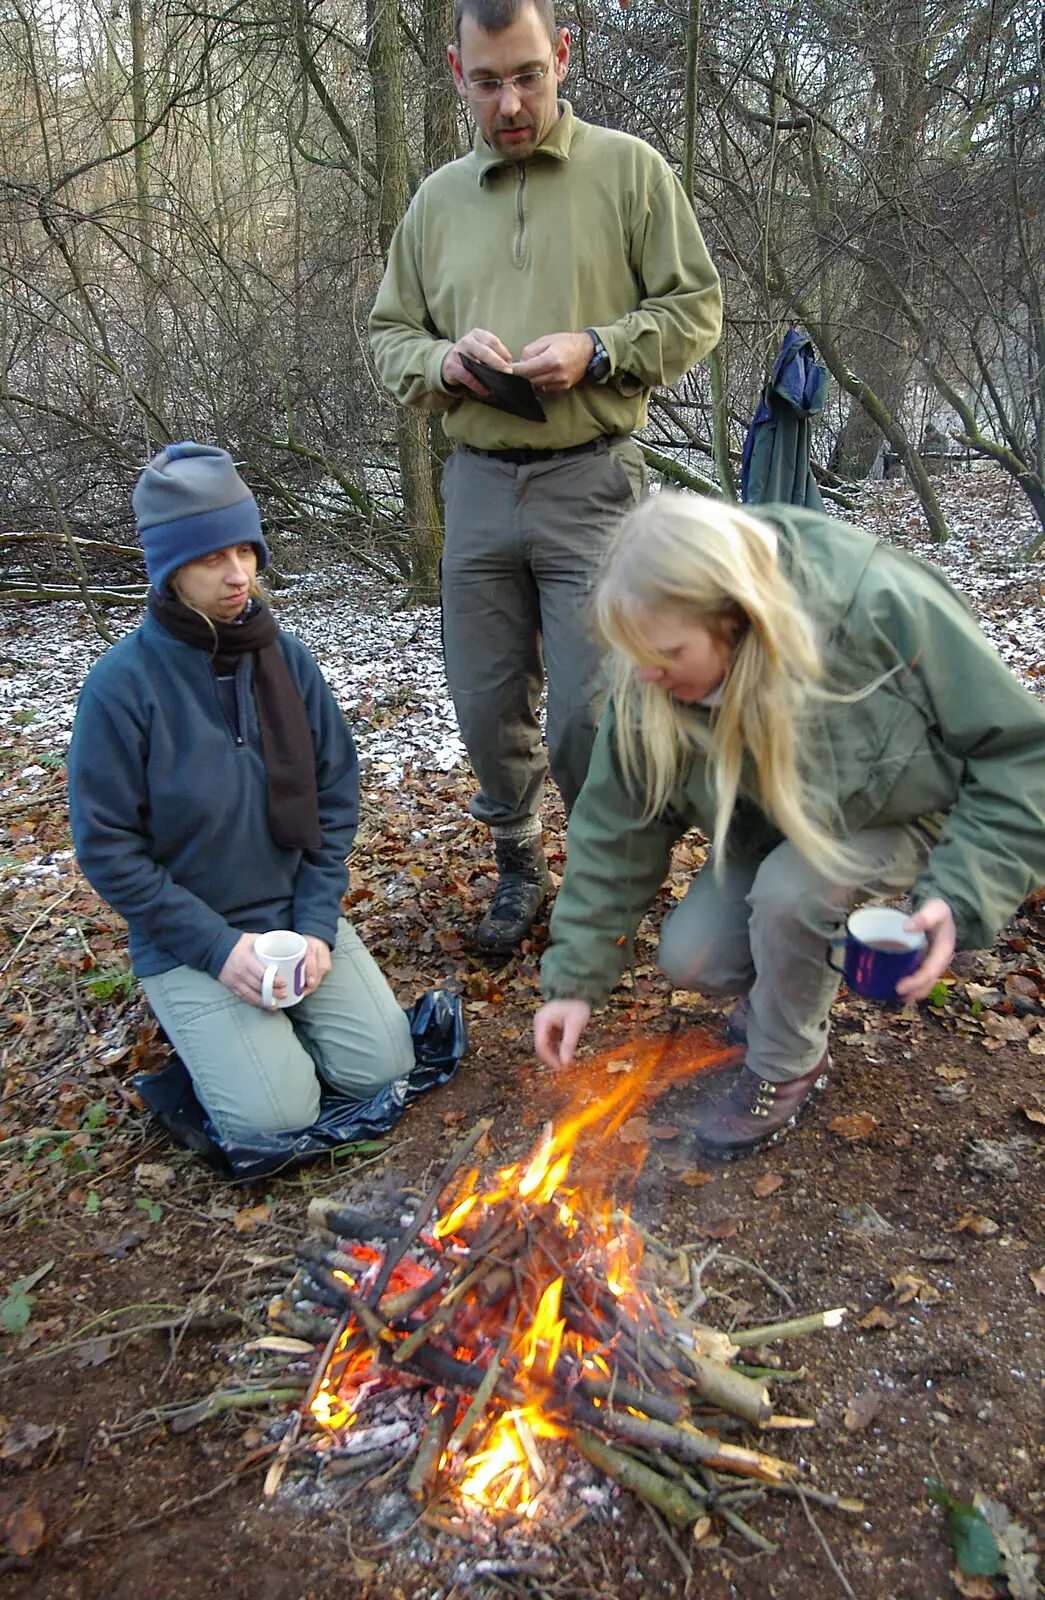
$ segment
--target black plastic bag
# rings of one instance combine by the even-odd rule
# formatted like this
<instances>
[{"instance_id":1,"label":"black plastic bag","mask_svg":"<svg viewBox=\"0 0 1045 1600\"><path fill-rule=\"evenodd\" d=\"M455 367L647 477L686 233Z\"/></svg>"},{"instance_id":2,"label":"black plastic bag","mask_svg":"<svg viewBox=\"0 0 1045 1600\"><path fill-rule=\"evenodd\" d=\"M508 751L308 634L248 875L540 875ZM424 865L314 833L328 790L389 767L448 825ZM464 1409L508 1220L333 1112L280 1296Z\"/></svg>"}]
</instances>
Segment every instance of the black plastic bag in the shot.
<instances>
[{"instance_id":1,"label":"black plastic bag","mask_svg":"<svg viewBox=\"0 0 1045 1600\"><path fill-rule=\"evenodd\" d=\"M352 1100L323 1087L319 1117L313 1125L296 1133L258 1134L249 1146L222 1143L196 1096L189 1072L177 1055L160 1073L135 1075L130 1082L153 1115L177 1143L193 1151L222 1176L246 1183L288 1170L342 1145L378 1137L395 1127L405 1108L425 1092L450 1080L468 1047L466 1022L461 997L447 990L429 990L407 1011L415 1052L415 1065L407 1075L384 1086L369 1101Z\"/></svg>"}]
</instances>

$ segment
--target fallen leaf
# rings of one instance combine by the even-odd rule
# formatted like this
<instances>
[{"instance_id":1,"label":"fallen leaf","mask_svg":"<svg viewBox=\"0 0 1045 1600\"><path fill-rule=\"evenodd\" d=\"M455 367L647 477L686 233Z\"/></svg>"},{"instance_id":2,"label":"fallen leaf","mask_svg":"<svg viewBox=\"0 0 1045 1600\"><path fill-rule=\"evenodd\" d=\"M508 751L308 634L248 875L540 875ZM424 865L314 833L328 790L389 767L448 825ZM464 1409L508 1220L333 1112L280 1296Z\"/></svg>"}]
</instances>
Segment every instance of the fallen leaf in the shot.
<instances>
[{"instance_id":1,"label":"fallen leaf","mask_svg":"<svg viewBox=\"0 0 1045 1600\"><path fill-rule=\"evenodd\" d=\"M693 1188L705 1185L713 1180L713 1174L696 1168L688 1168L679 1173L680 1181Z\"/></svg>"},{"instance_id":2,"label":"fallen leaf","mask_svg":"<svg viewBox=\"0 0 1045 1600\"><path fill-rule=\"evenodd\" d=\"M786 1183L784 1178L781 1174L769 1173L756 1178L752 1186L753 1194L759 1198L764 1198L780 1189Z\"/></svg>"},{"instance_id":3,"label":"fallen leaf","mask_svg":"<svg viewBox=\"0 0 1045 1600\"><path fill-rule=\"evenodd\" d=\"M1035 1271L1029 1273L1032 1282L1038 1294L1045 1296L1045 1265Z\"/></svg>"},{"instance_id":4,"label":"fallen leaf","mask_svg":"<svg viewBox=\"0 0 1045 1600\"><path fill-rule=\"evenodd\" d=\"M973 1505L984 1517L993 1534L1002 1562L1005 1577L1012 1600L1032 1600L1043 1593L1036 1580L1036 1570L1038 1563L1036 1539L1022 1524L1012 1517L1004 1505L976 1491L973 1496Z\"/></svg>"},{"instance_id":5,"label":"fallen leaf","mask_svg":"<svg viewBox=\"0 0 1045 1600\"><path fill-rule=\"evenodd\" d=\"M956 1066L941 1065L934 1069L935 1075L950 1083L960 1082L966 1077L966 1069Z\"/></svg>"},{"instance_id":6,"label":"fallen leaf","mask_svg":"<svg viewBox=\"0 0 1045 1600\"><path fill-rule=\"evenodd\" d=\"M737 1234L741 1228L741 1222L739 1218L724 1217L716 1219L711 1219L702 1223L697 1230L701 1237L713 1239L727 1239Z\"/></svg>"},{"instance_id":7,"label":"fallen leaf","mask_svg":"<svg viewBox=\"0 0 1045 1600\"><path fill-rule=\"evenodd\" d=\"M1006 976L1004 983L1006 993L1018 995L1033 999L1037 997L1040 992L1040 984L1024 973L1011 973Z\"/></svg>"},{"instance_id":8,"label":"fallen leaf","mask_svg":"<svg viewBox=\"0 0 1045 1600\"><path fill-rule=\"evenodd\" d=\"M898 1305L904 1305L916 1300L922 1304L937 1303L942 1297L941 1292L924 1280L911 1273L907 1272L898 1274L890 1279L894 1292L894 1297Z\"/></svg>"},{"instance_id":9,"label":"fallen leaf","mask_svg":"<svg viewBox=\"0 0 1045 1600\"><path fill-rule=\"evenodd\" d=\"M999 1232L999 1224L988 1217L976 1215L964 1217L957 1223L953 1232L968 1231L979 1237L991 1237Z\"/></svg>"},{"instance_id":10,"label":"fallen leaf","mask_svg":"<svg viewBox=\"0 0 1045 1600\"><path fill-rule=\"evenodd\" d=\"M617 1135L621 1142L630 1143L647 1142L650 1136L650 1125L646 1118L637 1116L630 1119L621 1126Z\"/></svg>"},{"instance_id":11,"label":"fallen leaf","mask_svg":"<svg viewBox=\"0 0 1045 1600\"><path fill-rule=\"evenodd\" d=\"M1045 1126L1045 1111L1036 1106L1024 1105L1020 1105L1018 1109L1033 1123L1040 1126Z\"/></svg>"},{"instance_id":12,"label":"fallen leaf","mask_svg":"<svg viewBox=\"0 0 1045 1600\"><path fill-rule=\"evenodd\" d=\"M142 1184L146 1186L161 1189L169 1188L175 1182L175 1170L166 1164L142 1162L135 1167L134 1177Z\"/></svg>"},{"instance_id":13,"label":"fallen leaf","mask_svg":"<svg viewBox=\"0 0 1045 1600\"><path fill-rule=\"evenodd\" d=\"M100 1366L112 1358L116 1351L116 1340L109 1336L101 1335L85 1341L74 1353L77 1365L82 1369Z\"/></svg>"},{"instance_id":14,"label":"fallen leaf","mask_svg":"<svg viewBox=\"0 0 1045 1600\"><path fill-rule=\"evenodd\" d=\"M848 1140L858 1140L869 1136L878 1126L878 1119L868 1113L857 1113L835 1117L827 1124L828 1130Z\"/></svg>"},{"instance_id":15,"label":"fallen leaf","mask_svg":"<svg viewBox=\"0 0 1045 1600\"><path fill-rule=\"evenodd\" d=\"M4 1543L15 1556L26 1557L35 1552L42 1543L46 1527L44 1516L36 1506L30 1503L15 1509L8 1517L4 1525Z\"/></svg>"},{"instance_id":16,"label":"fallen leaf","mask_svg":"<svg viewBox=\"0 0 1045 1600\"><path fill-rule=\"evenodd\" d=\"M997 1600L998 1592L994 1584L987 1578L965 1574L957 1567L951 1571L951 1578L958 1593L965 1600Z\"/></svg>"},{"instance_id":17,"label":"fallen leaf","mask_svg":"<svg viewBox=\"0 0 1045 1600\"><path fill-rule=\"evenodd\" d=\"M38 1445L51 1438L56 1432L55 1424L37 1425L23 1418L16 1418L0 1444L0 1459L9 1459L24 1453L34 1451Z\"/></svg>"},{"instance_id":18,"label":"fallen leaf","mask_svg":"<svg viewBox=\"0 0 1045 1600\"><path fill-rule=\"evenodd\" d=\"M650 1124L648 1128L649 1136L653 1139L663 1141L672 1140L678 1136L679 1128L672 1124Z\"/></svg>"},{"instance_id":19,"label":"fallen leaf","mask_svg":"<svg viewBox=\"0 0 1045 1600\"><path fill-rule=\"evenodd\" d=\"M851 1401L844 1414L844 1426L849 1431L860 1431L873 1421L881 1409L884 1396L874 1389L865 1391Z\"/></svg>"},{"instance_id":20,"label":"fallen leaf","mask_svg":"<svg viewBox=\"0 0 1045 1600\"><path fill-rule=\"evenodd\" d=\"M1045 1033L1037 1032L1030 1037L1028 1041L1028 1051L1037 1056L1045 1055Z\"/></svg>"},{"instance_id":21,"label":"fallen leaf","mask_svg":"<svg viewBox=\"0 0 1045 1600\"><path fill-rule=\"evenodd\" d=\"M134 1230L124 1229L117 1240L98 1245L98 1253L108 1259L121 1260L132 1250L136 1248L144 1242L146 1236Z\"/></svg>"},{"instance_id":22,"label":"fallen leaf","mask_svg":"<svg viewBox=\"0 0 1045 1600\"><path fill-rule=\"evenodd\" d=\"M447 1111L442 1114L442 1121L444 1125L449 1127L457 1124L464 1120L468 1114L466 1111Z\"/></svg>"},{"instance_id":23,"label":"fallen leaf","mask_svg":"<svg viewBox=\"0 0 1045 1600\"><path fill-rule=\"evenodd\" d=\"M266 1202L257 1206L240 1209L235 1212L232 1218L233 1225L236 1231L243 1233L248 1233L269 1221L271 1217L271 1208Z\"/></svg>"},{"instance_id":24,"label":"fallen leaf","mask_svg":"<svg viewBox=\"0 0 1045 1600\"><path fill-rule=\"evenodd\" d=\"M989 1012L980 1017L980 1022L986 1034L1006 1042L1024 1043L1027 1039L1027 1032L1021 1020L1014 1016Z\"/></svg>"},{"instance_id":25,"label":"fallen leaf","mask_svg":"<svg viewBox=\"0 0 1045 1600\"><path fill-rule=\"evenodd\" d=\"M896 1327L898 1319L880 1306L875 1306L863 1318L858 1321L858 1326L864 1330L883 1329L888 1330Z\"/></svg>"},{"instance_id":26,"label":"fallen leaf","mask_svg":"<svg viewBox=\"0 0 1045 1600\"><path fill-rule=\"evenodd\" d=\"M999 1002L1002 997L1001 991L996 987L980 985L973 982L966 982L966 994L971 1004L978 1004L986 1008Z\"/></svg>"}]
</instances>

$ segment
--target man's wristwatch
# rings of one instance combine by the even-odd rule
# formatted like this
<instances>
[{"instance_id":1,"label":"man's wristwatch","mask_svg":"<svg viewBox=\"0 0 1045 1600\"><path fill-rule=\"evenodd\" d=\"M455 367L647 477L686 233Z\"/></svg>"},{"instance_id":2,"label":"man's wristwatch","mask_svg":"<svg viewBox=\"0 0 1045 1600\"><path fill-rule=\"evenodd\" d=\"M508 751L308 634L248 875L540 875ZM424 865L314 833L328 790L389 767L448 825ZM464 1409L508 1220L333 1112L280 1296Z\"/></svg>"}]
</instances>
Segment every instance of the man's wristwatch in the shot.
<instances>
[{"instance_id":1,"label":"man's wristwatch","mask_svg":"<svg viewBox=\"0 0 1045 1600\"><path fill-rule=\"evenodd\" d=\"M586 368L586 377L596 382L601 381L609 375L611 368L611 362L610 357L602 341L594 329L588 328L584 330L592 340L594 348L592 356Z\"/></svg>"}]
</instances>

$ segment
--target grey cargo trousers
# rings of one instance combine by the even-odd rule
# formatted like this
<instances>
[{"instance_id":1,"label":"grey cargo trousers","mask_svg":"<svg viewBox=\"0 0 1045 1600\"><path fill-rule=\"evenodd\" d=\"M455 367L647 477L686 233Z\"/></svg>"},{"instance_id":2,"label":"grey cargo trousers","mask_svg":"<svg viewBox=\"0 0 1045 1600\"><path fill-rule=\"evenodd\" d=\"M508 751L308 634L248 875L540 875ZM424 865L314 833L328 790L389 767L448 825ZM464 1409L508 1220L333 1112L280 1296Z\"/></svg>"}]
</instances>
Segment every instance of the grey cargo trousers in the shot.
<instances>
[{"instance_id":1,"label":"grey cargo trousers","mask_svg":"<svg viewBox=\"0 0 1045 1600\"><path fill-rule=\"evenodd\" d=\"M895 897L910 889L927 861L932 842L917 822L869 829L849 837L845 844L862 860L861 884L840 884L821 874L786 840L761 860L729 852L721 879L715 877L710 859L698 873L684 898L662 925L658 963L677 987L748 996L747 1065L766 1081L781 1082L810 1073L826 1050L829 1012L840 985L839 975L827 963L827 940L839 932L850 911L865 899Z\"/></svg>"},{"instance_id":2,"label":"grey cargo trousers","mask_svg":"<svg viewBox=\"0 0 1045 1600\"><path fill-rule=\"evenodd\" d=\"M596 451L519 464L458 446L445 466L442 482L446 528L441 580L445 667L461 734L481 789L469 807L478 819L509 836L538 816L548 766L570 811L586 775L596 724L592 703L601 654L588 625L586 605L598 562L620 517L639 499L645 488L644 460L637 444L627 435L598 440ZM537 708L547 674L547 756L542 746Z\"/></svg>"}]
</instances>

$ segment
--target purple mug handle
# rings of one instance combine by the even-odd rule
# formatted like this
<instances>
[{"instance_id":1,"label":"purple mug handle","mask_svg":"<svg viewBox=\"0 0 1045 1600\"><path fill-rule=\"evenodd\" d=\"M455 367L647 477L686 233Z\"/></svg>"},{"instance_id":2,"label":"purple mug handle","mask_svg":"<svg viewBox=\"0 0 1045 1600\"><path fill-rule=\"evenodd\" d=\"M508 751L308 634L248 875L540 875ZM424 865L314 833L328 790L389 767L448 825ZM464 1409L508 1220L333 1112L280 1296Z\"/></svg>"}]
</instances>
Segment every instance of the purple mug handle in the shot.
<instances>
[{"instance_id":1,"label":"purple mug handle","mask_svg":"<svg viewBox=\"0 0 1045 1600\"><path fill-rule=\"evenodd\" d=\"M832 954L836 948L844 949L848 936L844 933L832 937L827 941L826 952L826 963L830 968L844 977L844 967L832 960Z\"/></svg>"}]
</instances>

